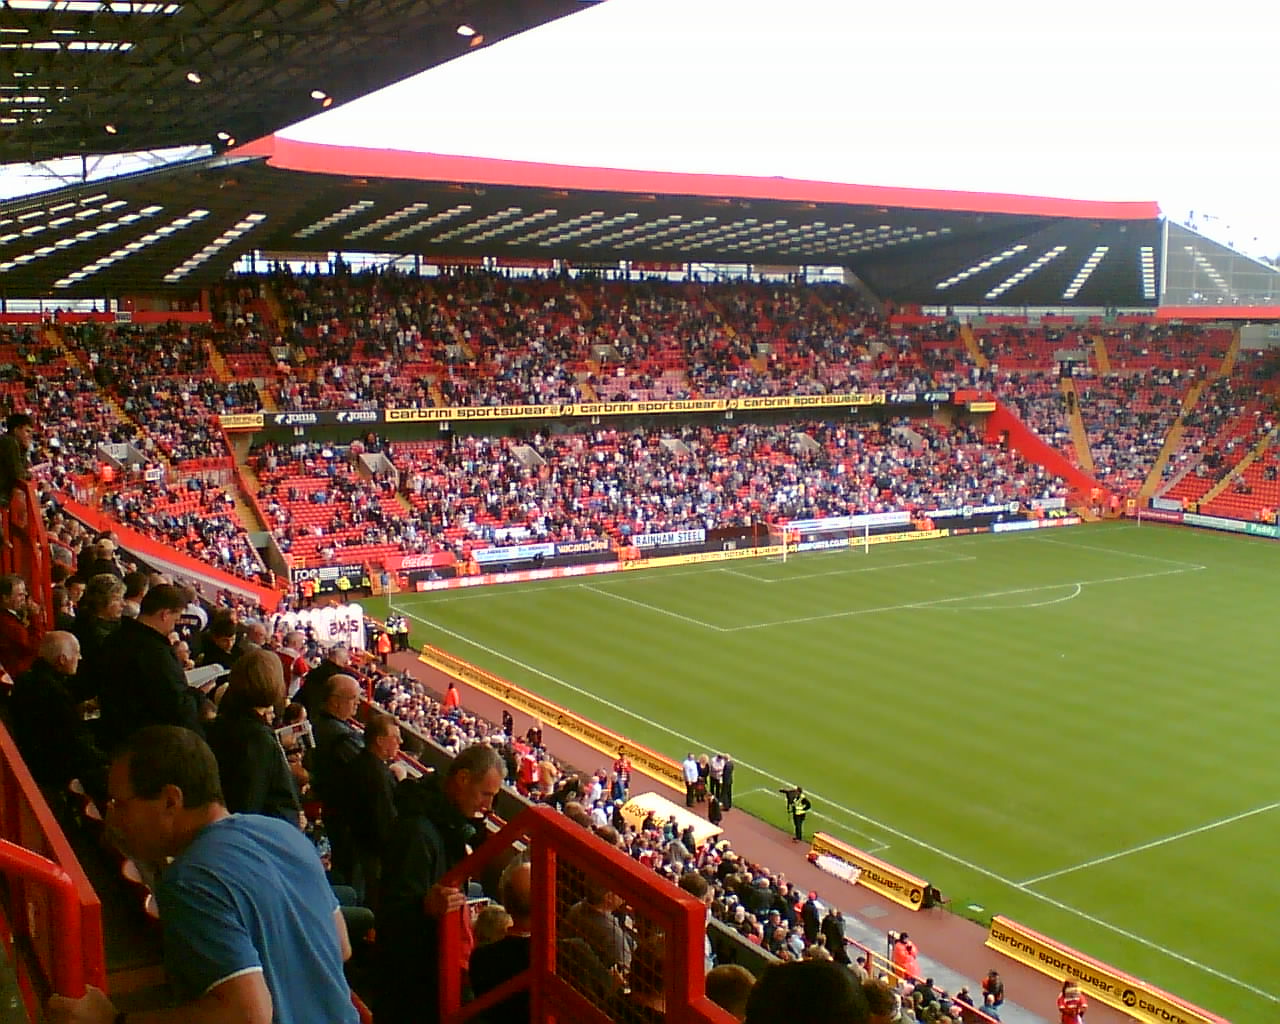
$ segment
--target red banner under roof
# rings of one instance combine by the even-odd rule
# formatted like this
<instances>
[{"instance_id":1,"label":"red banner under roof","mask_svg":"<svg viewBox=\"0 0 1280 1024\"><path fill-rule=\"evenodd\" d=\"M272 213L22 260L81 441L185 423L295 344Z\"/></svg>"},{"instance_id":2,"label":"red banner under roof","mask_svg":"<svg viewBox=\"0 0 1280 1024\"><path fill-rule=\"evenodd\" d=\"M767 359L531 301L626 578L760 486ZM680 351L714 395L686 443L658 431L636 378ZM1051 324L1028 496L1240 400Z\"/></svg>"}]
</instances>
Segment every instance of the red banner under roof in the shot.
<instances>
[{"instance_id":1,"label":"red banner under roof","mask_svg":"<svg viewBox=\"0 0 1280 1024\"><path fill-rule=\"evenodd\" d=\"M598 168L392 150L324 145L290 140L274 134L233 150L232 156L265 156L269 165L281 169L324 174L591 191L773 200L947 211L1108 220L1156 219L1160 211L1155 201L1109 202L1001 194L845 184L794 179Z\"/></svg>"}]
</instances>

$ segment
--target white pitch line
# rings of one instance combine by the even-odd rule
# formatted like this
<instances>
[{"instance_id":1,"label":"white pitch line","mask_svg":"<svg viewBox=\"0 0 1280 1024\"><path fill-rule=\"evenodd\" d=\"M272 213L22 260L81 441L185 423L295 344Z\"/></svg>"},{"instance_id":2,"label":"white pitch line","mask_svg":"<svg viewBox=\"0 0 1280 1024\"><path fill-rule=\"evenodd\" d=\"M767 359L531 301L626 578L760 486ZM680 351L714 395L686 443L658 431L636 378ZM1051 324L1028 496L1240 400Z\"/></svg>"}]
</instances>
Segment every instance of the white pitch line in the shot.
<instances>
[{"instance_id":1,"label":"white pitch line","mask_svg":"<svg viewBox=\"0 0 1280 1024\"><path fill-rule=\"evenodd\" d=\"M1114 861L1141 852L1156 848L1203 833L1280 808L1280 802L1275 802L1256 808L1124 850L1026 880L1021 885L1028 886Z\"/></svg>"},{"instance_id":2,"label":"white pitch line","mask_svg":"<svg viewBox=\"0 0 1280 1024\"><path fill-rule=\"evenodd\" d=\"M1072 593L1061 597L1035 602L1004 606L994 605L979 605L956 608L941 608L937 610L960 612L983 611L1006 611L1032 609L1051 606L1067 602L1079 597L1082 592L1082 585L1078 583L1071 585L1062 584L1063 588L1069 585L1073 587Z\"/></svg>"},{"instance_id":3,"label":"white pitch line","mask_svg":"<svg viewBox=\"0 0 1280 1024\"><path fill-rule=\"evenodd\" d=\"M893 563L864 567L839 569L800 575L789 575L771 579L732 570L724 569L722 571L768 585L782 584L830 576L847 575L921 566L977 561L977 556L960 556L955 558L935 559Z\"/></svg>"},{"instance_id":4,"label":"white pitch line","mask_svg":"<svg viewBox=\"0 0 1280 1024\"><path fill-rule=\"evenodd\" d=\"M879 854L890 848L890 844L884 842L871 835L851 826L847 822L816 811L810 811L811 815L839 826L844 830L868 842L868 846L863 851L872 854ZM757 794L772 794L776 792L765 787L757 787L746 792L741 796L751 796Z\"/></svg>"},{"instance_id":5,"label":"white pitch line","mask_svg":"<svg viewBox=\"0 0 1280 1024\"><path fill-rule=\"evenodd\" d=\"M600 595L656 613L671 617L683 622L717 632L726 632L725 627L717 626L646 602L640 601L588 584L579 584L580 588Z\"/></svg>"},{"instance_id":6,"label":"white pitch line","mask_svg":"<svg viewBox=\"0 0 1280 1024\"><path fill-rule=\"evenodd\" d=\"M724 632L734 632L767 628L783 625L794 625L827 620L906 610L927 608L969 600L978 600L1061 589L1078 584L1082 586L1132 581L1187 573L1201 567L1188 567L1178 569L1089 580L1083 580L994 591L921 601L850 610L725 628Z\"/></svg>"},{"instance_id":7,"label":"white pitch line","mask_svg":"<svg viewBox=\"0 0 1280 1024\"><path fill-rule=\"evenodd\" d=\"M1118 550L1097 545L1081 544L1059 539L1040 536L1034 536L1033 540L1039 543L1056 545L1075 549L1088 550L1115 556L1119 556L1143 559L1182 567L1188 569L1202 570L1208 567L1204 565L1140 553Z\"/></svg>"},{"instance_id":8,"label":"white pitch line","mask_svg":"<svg viewBox=\"0 0 1280 1024\"><path fill-rule=\"evenodd\" d=\"M1274 994L1081 910L1066 904L891 826L825 798L815 792L811 794L855 820L861 821L916 847L1008 887L1179 962L1239 987L1274 1003L1280 1004L1280 995ZM664 734L681 740L697 749L713 749L710 745L638 714L618 704L431 621L406 612L410 617L488 654L598 703ZM788 786L788 781L746 761L736 761L739 765L766 778Z\"/></svg>"}]
</instances>

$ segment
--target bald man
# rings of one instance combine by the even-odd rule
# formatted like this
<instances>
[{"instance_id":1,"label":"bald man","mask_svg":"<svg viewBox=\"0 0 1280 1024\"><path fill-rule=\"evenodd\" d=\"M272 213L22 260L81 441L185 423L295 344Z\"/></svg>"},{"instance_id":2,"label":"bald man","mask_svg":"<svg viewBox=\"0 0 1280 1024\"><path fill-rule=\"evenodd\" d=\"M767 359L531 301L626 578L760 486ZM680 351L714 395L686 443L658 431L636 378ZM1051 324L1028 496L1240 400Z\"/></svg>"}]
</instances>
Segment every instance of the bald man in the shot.
<instances>
[{"instance_id":1,"label":"bald man","mask_svg":"<svg viewBox=\"0 0 1280 1024\"><path fill-rule=\"evenodd\" d=\"M359 706L362 690L359 681L351 675L340 673L329 676L322 684L318 711L311 717L315 746L311 754L309 766L313 793L324 803L324 818L332 849L332 862L335 875L348 884L353 884L355 864L349 821L342 816L344 790L350 785L352 764L364 746L363 736L352 724Z\"/></svg>"},{"instance_id":2,"label":"bald man","mask_svg":"<svg viewBox=\"0 0 1280 1024\"><path fill-rule=\"evenodd\" d=\"M64 631L49 631L42 639L37 657L30 669L17 678L11 699L15 741L33 777L57 801L61 800L70 781L79 777L89 794L99 797L105 794L107 760L94 741L75 696L72 681L80 662L80 643L74 634Z\"/></svg>"}]
</instances>

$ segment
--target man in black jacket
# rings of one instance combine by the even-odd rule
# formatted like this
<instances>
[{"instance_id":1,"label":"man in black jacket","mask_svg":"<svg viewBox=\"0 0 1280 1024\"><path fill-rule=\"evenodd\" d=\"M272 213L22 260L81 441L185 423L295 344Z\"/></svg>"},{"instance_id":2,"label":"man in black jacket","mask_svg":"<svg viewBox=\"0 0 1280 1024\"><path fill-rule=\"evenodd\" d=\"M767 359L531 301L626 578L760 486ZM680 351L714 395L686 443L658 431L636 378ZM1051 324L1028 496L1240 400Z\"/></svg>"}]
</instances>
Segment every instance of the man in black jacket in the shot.
<instances>
[{"instance_id":1,"label":"man in black jacket","mask_svg":"<svg viewBox=\"0 0 1280 1024\"><path fill-rule=\"evenodd\" d=\"M443 773L406 782L397 788L397 818L383 861L382 897L378 920L377 950L380 981L375 1016L376 1024L428 1024L438 1019L439 965L437 922L441 917L462 907L464 896L458 889L437 884L447 871L466 857L471 842L501 787L505 772L502 759L489 744L477 744L462 751Z\"/></svg>"},{"instance_id":2,"label":"man in black jacket","mask_svg":"<svg viewBox=\"0 0 1280 1024\"><path fill-rule=\"evenodd\" d=\"M342 815L349 827L354 869L352 882L361 904L377 909L383 850L389 842L396 815L395 785L405 777L404 764L395 761L401 745L400 727L395 718L385 714L373 714L366 724L363 737L364 747L350 763L342 783Z\"/></svg>"},{"instance_id":3,"label":"man in black jacket","mask_svg":"<svg viewBox=\"0 0 1280 1024\"><path fill-rule=\"evenodd\" d=\"M190 599L188 589L170 584L153 587L142 600L137 619L123 618L118 629L104 643L99 664L100 673L101 739L105 749L114 749L139 728L148 725L173 725L188 728L203 736L197 691L190 688L169 639Z\"/></svg>"},{"instance_id":4,"label":"man in black jacket","mask_svg":"<svg viewBox=\"0 0 1280 1024\"><path fill-rule=\"evenodd\" d=\"M37 658L28 671L17 677L10 702L15 741L35 781L60 800L70 781L79 778L90 795L105 800L107 760L95 743L81 712L72 681L80 659L79 641L73 634L63 631L50 631L42 638Z\"/></svg>"},{"instance_id":5,"label":"man in black jacket","mask_svg":"<svg viewBox=\"0 0 1280 1024\"><path fill-rule=\"evenodd\" d=\"M360 703L361 691L359 682L352 676L340 673L329 676L324 683L317 711L311 720L315 744L308 763L312 794L324 804L323 815L332 848L333 872L337 879L358 889L350 825L344 798L352 765L364 746L363 736L352 723Z\"/></svg>"},{"instance_id":6,"label":"man in black jacket","mask_svg":"<svg viewBox=\"0 0 1280 1024\"><path fill-rule=\"evenodd\" d=\"M325 684L334 675L347 674L351 654L345 643L337 643L326 652L325 659L315 668L308 673L293 700L305 707L312 718L316 717L325 696Z\"/></svg>"}]
</instances>

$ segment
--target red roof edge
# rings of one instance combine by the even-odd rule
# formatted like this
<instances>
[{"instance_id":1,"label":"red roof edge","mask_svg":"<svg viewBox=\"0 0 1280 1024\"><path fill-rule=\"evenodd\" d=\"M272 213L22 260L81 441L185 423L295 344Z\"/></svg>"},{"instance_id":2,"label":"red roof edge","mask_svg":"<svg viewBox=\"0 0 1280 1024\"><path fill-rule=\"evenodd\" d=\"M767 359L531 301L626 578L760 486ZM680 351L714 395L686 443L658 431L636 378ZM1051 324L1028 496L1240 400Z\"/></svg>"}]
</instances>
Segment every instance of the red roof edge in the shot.
<instances>
[{"instance_id":1,"label":"red roof edge","mask_svg":"<svg viewBox=\"0 0 1280 1024\"><path fill-rule=\"evenodd\" d=\"M941 211L1107 220L1151 220L1160 214L1155 201L1111 202L1002 194L845 184L795 179L613 169L330 145L293 141L274 134L233 150L233 155L266 156L269 166L292 171L362 177L458 182L462 184L567 189L603 192L700 196L713 198L770 200L876 206Z\"/></svg>"}]
</instances>

